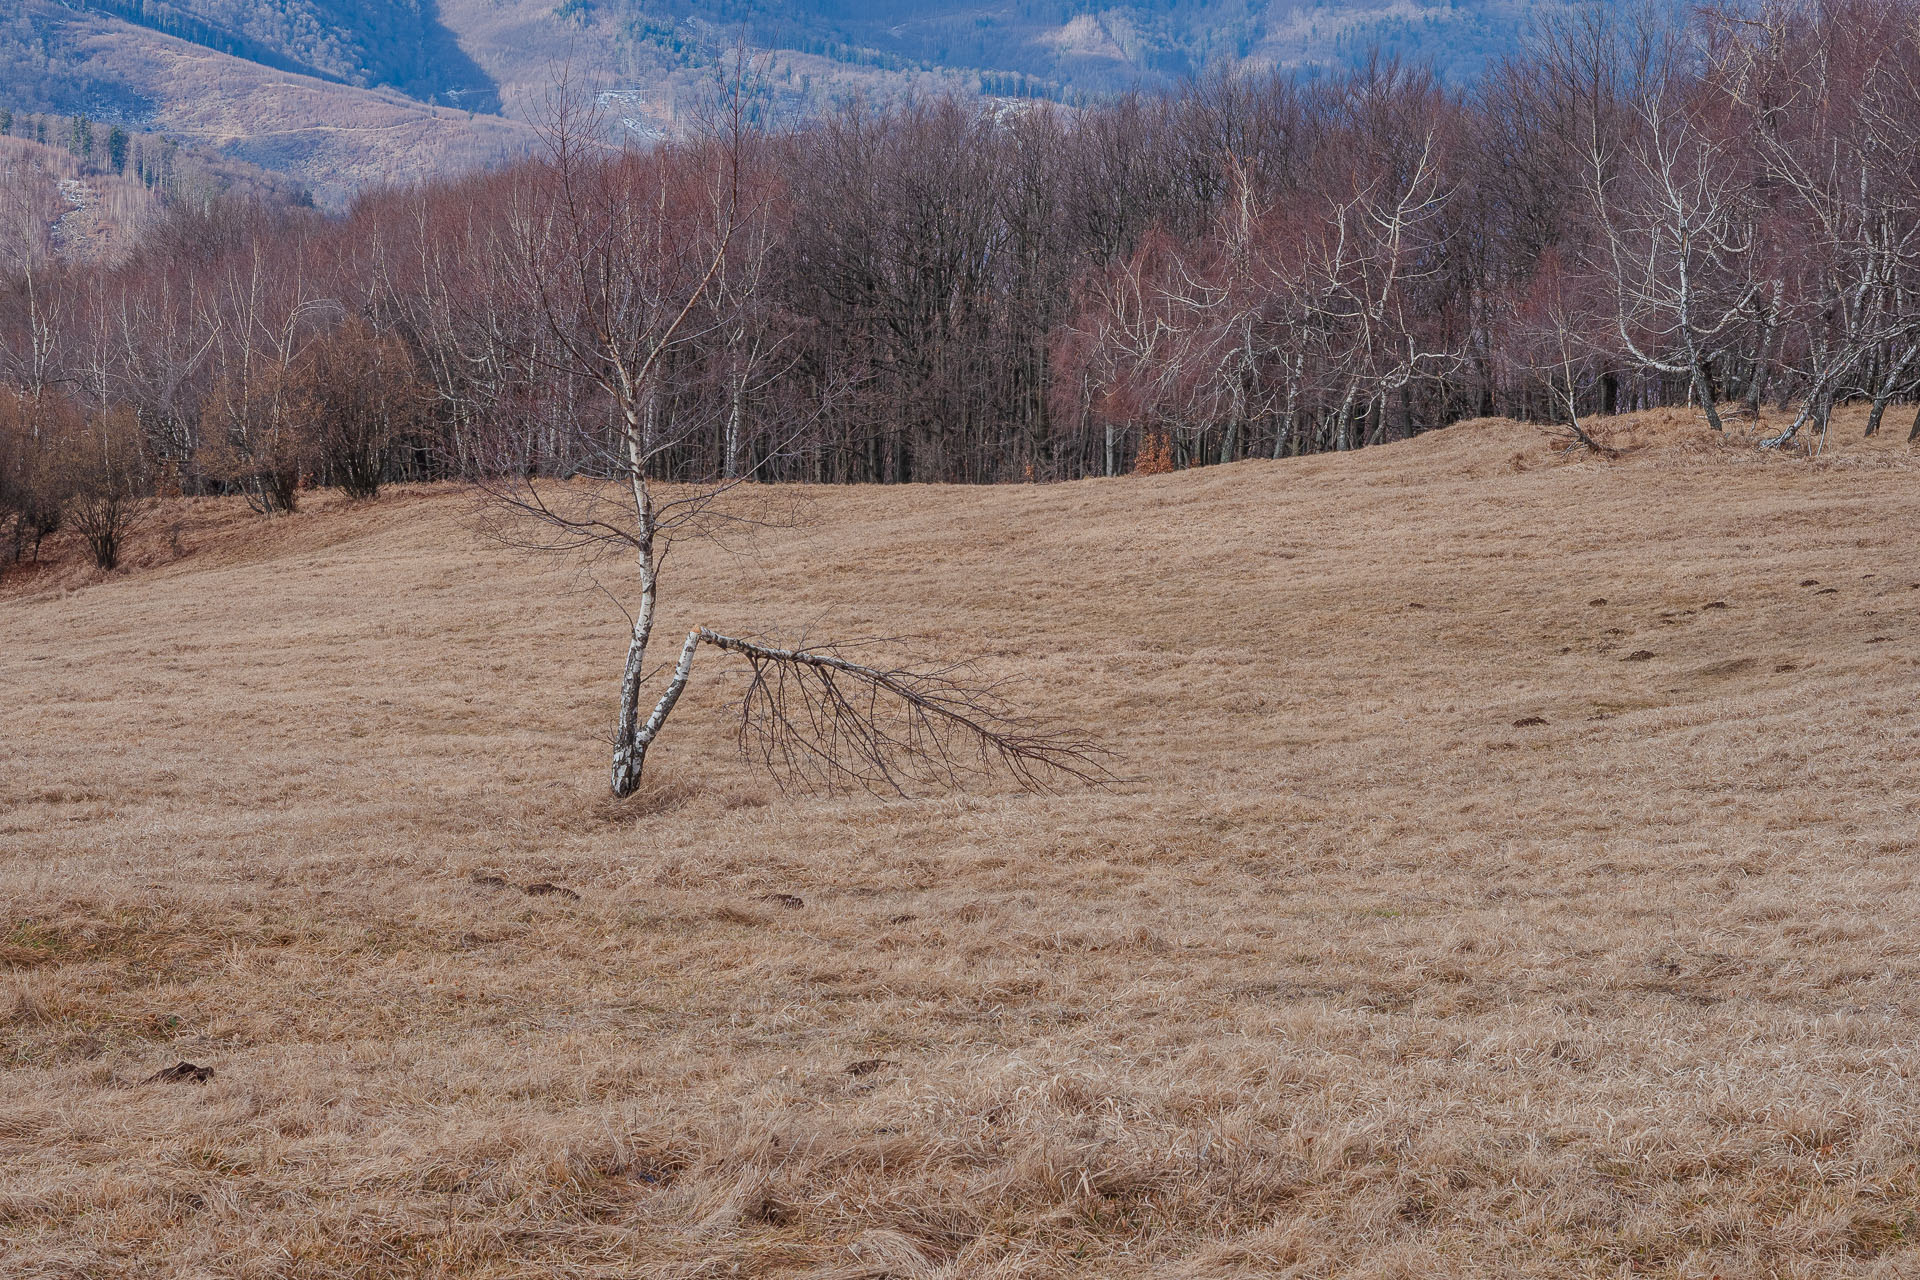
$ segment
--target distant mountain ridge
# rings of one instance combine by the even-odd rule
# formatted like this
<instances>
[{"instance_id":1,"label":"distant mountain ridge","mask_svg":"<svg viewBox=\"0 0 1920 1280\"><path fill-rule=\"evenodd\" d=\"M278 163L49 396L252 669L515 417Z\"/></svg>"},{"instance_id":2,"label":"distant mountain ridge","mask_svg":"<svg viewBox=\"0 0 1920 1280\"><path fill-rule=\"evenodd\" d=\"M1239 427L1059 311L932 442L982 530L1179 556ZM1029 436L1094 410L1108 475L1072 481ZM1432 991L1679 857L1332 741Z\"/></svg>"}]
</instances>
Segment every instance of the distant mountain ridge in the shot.
<instances>
[{"instance_id":1,"label":"distant mountain ridge","mask_svg":"<svg viewBox=\"0 0 1920 1280\"><path fill-rule=\"evenodd\" d=\"M1518 43L1548 12L1595 0L1145 0L1104 6L1079 0L555 0L15 0L15 13L0 17L0 106L39 112L71 112L163 132L187 144L290 175L336 207L369 183L400 181L477 163L531 145L528 126L559 69L619 99L622 114L642 136L672 132L687 102L709 92L736 42L762 54L775 107L784 115L814 109L853 92L880 99L903 93L956 92L1080 102L1125 89L1168 84L1222 66L1321 68L1353 63L1374 47L1429 61L1451 78L1463 80Z\"/></svg>"},{"instance_id":2,"label":"distant mountain ridge","mask_svg":"<svg viewBox=\"0 0 1920 1280\"><path fill-rule=\"evenodd\" d=\"M835 47L924 66L1027 76L1067 91L1096 92L1199 73L1221 64L1339 65L1375 42L1433 61L1447 71L1468 74L1514 41L1521 27L1546 5L1536 0L1163 0L1101 6L1078 0L1023 0L1014 4L956 0L930 4L810 0L571 0L577 6L657 21L665 17L745 28L763 46L818 53Z\"/></svg>"}]
</instances>

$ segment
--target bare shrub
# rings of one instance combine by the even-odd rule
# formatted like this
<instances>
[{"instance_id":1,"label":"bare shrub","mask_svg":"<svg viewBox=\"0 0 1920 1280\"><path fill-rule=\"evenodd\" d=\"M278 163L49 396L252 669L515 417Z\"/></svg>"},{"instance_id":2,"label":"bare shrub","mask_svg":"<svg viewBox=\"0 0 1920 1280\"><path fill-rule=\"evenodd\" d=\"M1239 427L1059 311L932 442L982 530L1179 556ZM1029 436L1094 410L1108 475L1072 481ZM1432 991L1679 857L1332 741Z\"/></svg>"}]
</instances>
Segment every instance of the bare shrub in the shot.
<instances>
[{"instance_id":1,"label":"bare shrub","mask_svg":"<svg viewBox=\"0 0 1920 1280\"><path fill-rule=\"evenodd\" d=\"M106 411L91 418L61 450L68 495L65 511L65 522L85 544L97 568L110 572L119 565L127 537L137 528L151 508L151 471L133 415L125 411Z\"/></svg>"},{"instance_id":2,"label":"bare shrub","mask_svg":"<svg viewBox=\"0 0 1920 1280\"><path fill-rule=\"evenodd\" d=\"M308 349L291 374L288 399L317 461L353 500L376 498L391 452L426 426L431 396L410 352L398 338L381 333L362 320L352 319Z\"/></svg>"},{"instance_id":3,"label":"bare shrub","mask_svg":"<svg viewBox=\"0 0 1920 1280\"><path fill-rule=\"evenodd\" d=\"M75 415L70 403L57 396L35 397L0 386L0 533L6 537L8 562L17 564L31 554L37 561L43 541L60 529L63 516L65 479L56 456L56 444L71 433Z\"/></svg>"},{"instance_id":4,"label":"bare shrub","mask_svg":"<svg viewBox=\"0 0 1920 1280\"><path fill-rule=\"evenodd\" d=\"M277 362L267 360L262 366L240 372L216 383L206 403L218 431L209 438L198 461L211 477L240 490L252 508L264 515L291 514L297 509L300 478L310 463L311 448L292 423L288 369Z\"/></svg>"},{"instance_id":5,"label":"bare shrub","mask_svg":"<svg viewBox=\"0 0 1920 1280\"><path fill-rule=\"evenodd\" d=\"M1143 442L1134 467L1134 474L1144 476L1167 474L1175 470L1170 437L1165 431L1149 431Z\"/></svg>"}]
</instances>

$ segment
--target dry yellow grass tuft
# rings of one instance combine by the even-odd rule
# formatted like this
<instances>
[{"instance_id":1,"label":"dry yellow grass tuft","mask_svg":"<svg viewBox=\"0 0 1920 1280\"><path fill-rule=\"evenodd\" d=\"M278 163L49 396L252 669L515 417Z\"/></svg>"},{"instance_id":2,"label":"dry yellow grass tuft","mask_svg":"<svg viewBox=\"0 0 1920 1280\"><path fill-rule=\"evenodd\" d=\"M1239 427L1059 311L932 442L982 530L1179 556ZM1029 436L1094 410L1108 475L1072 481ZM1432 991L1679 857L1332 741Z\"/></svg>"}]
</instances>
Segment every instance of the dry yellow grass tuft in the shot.
<instances>
[{"instance_id":1,"label":"dry yellow grass tuft","mask_svg":"<svg viewBox=\"0 0 1920 1280\"><path fill-rule=\"evenodd\" d=\"M1102 734L1141 780L1115 794L783 800L729 754L724 689L705 665L636 804L600 798L621 623L582 581L470 537L460 495L428 490L260 525L221 503L183 504L109 581L61 565L0 597L0 1274L298 1276L1759 1276L1906 1276L1920 1271L1920 895L1916 881L1916 468L1901 435L1863 446L1850 416L1821 461L1758 457L1669 414L1609 426L1622 461L1559 460L1539 432L1485 422L1362 454L1054 487L820 490L812 523L731 555L700 547L675 556L663 626L930 634L1019 676L1046 715Z\"/></svg>"}]
</instances>

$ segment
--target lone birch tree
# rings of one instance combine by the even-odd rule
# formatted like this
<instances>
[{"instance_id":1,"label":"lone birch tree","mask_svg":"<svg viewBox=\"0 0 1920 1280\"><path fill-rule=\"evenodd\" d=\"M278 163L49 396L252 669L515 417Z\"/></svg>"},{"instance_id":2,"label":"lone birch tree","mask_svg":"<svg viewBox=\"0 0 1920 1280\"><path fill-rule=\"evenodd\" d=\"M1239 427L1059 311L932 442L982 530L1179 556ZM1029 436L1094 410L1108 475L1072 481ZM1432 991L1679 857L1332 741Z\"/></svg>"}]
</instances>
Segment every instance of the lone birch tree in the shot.
<instances>
[{"instance_id":1,"label":"lone birch tree","mask_svg":"<svg viewBox=\"0 0 1920 1280\"><path fill-rule=\"evenodd\" d=\"M848 785L903 793L916 784L949 785L998 767L1030 789L1060 780L1101 781L1111 777L1097 745L1044 731L1011 712L991 683L976 680L967 665L888 666L856 661L835 646L785 647L694 625L663 683L646 665L660 611L662 565L677 539L703 535L728 518L717 504L728 491L754 477L754 464L735 449L723 451L719 473L700 483L660 488L660 474L703 423L670 395L670 368L749 324L732 310L755 303L728 268L744 241L753 256L765 180L743 168L747 127L741 80L736 77L723 126L711 140L639 153L605 144L594 112L560 94L545 128L546 155L516 195L504 282L536 317L527 358L556 381L587 384L612 408L607 424L576 414L573 429L586 483L542 482L527 464L525 432L509 421L494 433L493 465L485 485L492 497L547 531L534 544L552 550L615 546L630 556L640 594L627 639L612 745L610 784L614 797L630 797L640 784L647 755L688 686L697 652L704 646L744 661L750 674L738 728L740 748L784 780L827 789Z\"/></svg>"}]
</instances>

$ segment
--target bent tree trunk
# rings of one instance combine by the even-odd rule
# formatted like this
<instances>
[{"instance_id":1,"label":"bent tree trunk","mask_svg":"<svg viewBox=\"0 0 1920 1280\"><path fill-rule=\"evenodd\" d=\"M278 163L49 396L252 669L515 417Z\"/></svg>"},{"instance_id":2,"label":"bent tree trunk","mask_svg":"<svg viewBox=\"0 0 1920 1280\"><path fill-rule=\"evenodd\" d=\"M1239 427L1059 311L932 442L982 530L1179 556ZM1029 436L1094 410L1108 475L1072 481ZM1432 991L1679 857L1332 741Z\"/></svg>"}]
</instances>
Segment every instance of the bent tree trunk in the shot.
<instances>
[{"instance_id":1,"label":"bent tree trunk","mask_svg":"<svg viewBox=\"0 0 1920 1280\"><path fill-rule=\"evenodd\" d=\"M1724 424L1718 409L1716 390L1705 362L1693 348L1692 337L1688 338L1690 372L1694 392L1712 430L1721 435L1725 433Z\"/></svg>"},{"instance_id":2,"label":"bent tree trunk","mask_svg":"<svg viewBox=\"0 0 1920 1280\"><path fill-rule=\"evenodd\" d=\"M1886 409L1902 386L1907 370L1920 355L1920 341L1910 343L1878 381L1865 433L1868 438L1876 435L1882 422Z\"/></svg>"},{"instance_id":3,"label":"bent tree trunk","mask_svg":"<svg viewBox=\"0 0 1920 1280\"><path fill-rule=\"evenodd\" d=\"M645 660L655 619L658 597L657 516L644 468L648 441L639 434L643 419L628 396L626 448L629 468L628 484L633 503L637 536L634 543L641 588L639 607L633 620L622 684L610 789L617 798L626 798L638 787L646 751L666 714L659 710L644 724L638 719L645 681Z\"/></svg>"}]
</instances>

